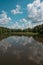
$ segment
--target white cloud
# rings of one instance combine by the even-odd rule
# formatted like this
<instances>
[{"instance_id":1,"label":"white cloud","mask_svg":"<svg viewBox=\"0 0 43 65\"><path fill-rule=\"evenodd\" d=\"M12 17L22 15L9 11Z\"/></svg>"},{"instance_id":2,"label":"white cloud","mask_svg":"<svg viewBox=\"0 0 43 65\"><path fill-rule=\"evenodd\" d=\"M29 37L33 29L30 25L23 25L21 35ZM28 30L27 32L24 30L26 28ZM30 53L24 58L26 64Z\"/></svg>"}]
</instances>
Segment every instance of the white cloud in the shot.
<instances>
[{"instance_id":1,"label":"white cloud","mask_svg":"<svg viewBox=\"0 0 43 65\"><path fill-rule=\"evenodd\" d=\"M15 28L18 29L20 27L18 22L17 22L13 24L11 28Z\"/></svg>"},{"instance_id":2,"label":"white cloud","mask_svg":"<svg viewBox=\"0 0 43 65\"><path fill-rule=\"evenodd\" d=\"M11 27L11 28L16 29L23 29L24 27L24 25L20 25L20 24L21 23L18 22L14 23Z\"/></svg>"},{"instance_id":3,"label":"white cloud","mask_svg":"<svg viewBox=\"0 0 43 65\"><path fill-rule=\"evenodd\" d=\"M14 28L18 28L16 29L20 28L23 29L31 27L31 28L37 25L42 24L43 24L43 1L38 0L34 0L32 3L28 4L27 3L28 16L29 20L28 20L24 18L20 19L18 23L17 21L15 24L14 23L12 27ZM12 10L13 15L14 14L18 14L20 12L21 8L18 4L16 7L16 9Z\"/></svg>"},{"instance_id":4,"label":"white cloud","mask_svg":"<svg viewBox=\"0 0 43 65\"><path fill-rule=\"evenodd\" d=\"M11 18L6 15L8 14L4 11L3 10L1 15L0 13L0 24L7 24L10 20L11 22Z\"/></svg>"},{"instance_id":5,"label":"white cloud","mask_svg":"<svg viewBox=\"0 0 43 65\"><path fill-rule=\"evenodd\" d=\"M22 18L24 19L20 19L19 22L14 23L11 27L11 28L16 29L25 29L31 27L32 27L31 22L31 21L26 20L28 19Z\"/></svg>"},{"instance_id":6,"label":"white cloud","mask_svg":"<svg viewBox=\"0 0 43 65\"><path fill-rule=\"evenodd\" d=\"M40 24L41 23L42 25L43 21L43 1L37 0L34 1L34 2L27 5L28 12L28 16L30 19L31 21L32 19L32 23L33 21L36 25L36 23Z\"/></svg>"},{"instance_id":7,"label":"white cloud","mask_svg":"<svg viewBox=\"0 0 43 65\"><path fill-rule=\"evenodd\" d=\"M23 18L19 20L21 21L19 22L24 22L24 23L28 21L24 18Z\"/></svg>"},{"instance_id":8,"label":"white cloud","mask_svg":"<svg viewBox=\"0 0 43 65\"><path fill-rule=\"evenodd\" d=\"M12 13L15 14L22 14L23 12L21 10L21 6L20 5L16 5L16 9L11 10Z\"/></svg>"}]
</instances>

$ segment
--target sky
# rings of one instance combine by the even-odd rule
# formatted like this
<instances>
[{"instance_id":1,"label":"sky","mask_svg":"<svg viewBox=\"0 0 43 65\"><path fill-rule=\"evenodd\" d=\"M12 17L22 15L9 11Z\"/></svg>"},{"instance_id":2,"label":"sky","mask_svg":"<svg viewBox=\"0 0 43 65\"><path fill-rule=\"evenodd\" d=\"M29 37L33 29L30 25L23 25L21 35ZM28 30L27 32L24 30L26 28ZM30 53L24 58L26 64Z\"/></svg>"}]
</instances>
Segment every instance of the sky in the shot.
<instances>
[{"instance_id":1,"label":"sky","mask_svg":"<svg viewBox=\"0 0 43 65\"><path fill-rule=\"evenodd\" d=\"M30 27L31 28L32 28L37 25L43 24L43 0L0 0L0 25L1 27L5 27L15 29L25 29Z\"/></svg>"}]
</instances>

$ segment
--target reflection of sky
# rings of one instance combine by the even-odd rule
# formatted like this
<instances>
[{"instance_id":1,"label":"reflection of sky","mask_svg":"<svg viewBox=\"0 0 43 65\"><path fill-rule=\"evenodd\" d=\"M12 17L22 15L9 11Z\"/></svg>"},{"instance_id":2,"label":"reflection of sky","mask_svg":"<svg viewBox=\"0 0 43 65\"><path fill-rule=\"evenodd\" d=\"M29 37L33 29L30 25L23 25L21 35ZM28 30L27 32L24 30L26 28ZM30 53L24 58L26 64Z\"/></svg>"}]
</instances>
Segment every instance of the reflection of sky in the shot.
<instances>
[{"instance_id":1,"label":"reflection of sky","mask_svg":"<svg viewBox=\"0 0 43 65\"><path fill-rule=\"evenodd\" d=\"M31 37L27 37L21 36L22 37L15 36L11 36L13 37L10 37L1 41L0 42L0 50L4 52L9 51L7 52L17 56L18 59L22 58L22 56L25 57L23 56L27 57L28 60L32 60L37 63L40 63L41 60L43 60L43 47L42 43L39 42L35 40ZM11 49L10 51L8 50Z\"/></svg>"}]
</instances>

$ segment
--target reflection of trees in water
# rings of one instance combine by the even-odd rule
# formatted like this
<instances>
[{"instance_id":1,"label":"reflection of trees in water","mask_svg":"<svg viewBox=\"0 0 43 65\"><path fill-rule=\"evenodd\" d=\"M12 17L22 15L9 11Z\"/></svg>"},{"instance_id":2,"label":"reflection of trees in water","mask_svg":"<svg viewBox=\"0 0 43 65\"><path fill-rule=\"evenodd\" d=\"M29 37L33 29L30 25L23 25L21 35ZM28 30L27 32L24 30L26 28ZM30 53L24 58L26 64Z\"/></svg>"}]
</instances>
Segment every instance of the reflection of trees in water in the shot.
<instances>
[{"instance_id":1,"label":"reflection of trees in water","mask_svg":"<svg viewBox=\"0 0 43 65\"><path fill-rule=\"evenodd\" d=\"M7 38L11 36L14 36L12 35L5 34L6 35L1 34L3 35L0 35L0 40Z\"/></svg>"},{"instance_id":2,"label":"reflection of trees in water","mask_svg":"<svg viewBox=\"0 0 43 65\"><path fill-rule=\"evenodd\" d=\"M3 40L0 42L0 49L2 49L4 52L6 52L4 55L2 54L2 56L0 56L5 63L5 61L11 63L11 62L14 63L15 65L40 65L40 61L43 60L43 45L37 41L33 37L25 37L25 36L22 36L20 37L20 36L12 36L12 37L10 37ZM5 59L3 60L3 58ZM2 60L0 59L0 60ZM7 51L7 52L6 51ZM11 65L11 64L10 64Z\"/></svg>"},{"instance_id":3,"label":"reflection of trees in water","mask_svg":"<svg viewBox=\"0 0 43 65\"><path fill-rule=\"evenodd\" d=\"M43 36L33 36L33 37L35 40L43 43Z\"/></svg>"}]
</instances>

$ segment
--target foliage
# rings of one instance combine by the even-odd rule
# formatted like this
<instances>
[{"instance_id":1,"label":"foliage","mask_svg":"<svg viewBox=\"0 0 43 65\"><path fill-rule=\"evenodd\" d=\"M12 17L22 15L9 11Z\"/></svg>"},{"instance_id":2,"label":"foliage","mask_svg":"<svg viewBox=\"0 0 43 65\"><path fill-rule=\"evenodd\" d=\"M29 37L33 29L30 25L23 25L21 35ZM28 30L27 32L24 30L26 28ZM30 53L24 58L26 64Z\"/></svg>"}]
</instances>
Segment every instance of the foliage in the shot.
<instances>
[{"instance_id":1,"label":"foliage","mask_svg":"<svg viewBox=\"0 0 43 65\"><path fill-rule=\"evenodd\" d=\"M43 24L41 25L35 26L35 27L31 29L32 28L22 29L24 30L20 29L11 29L3 27L0 27L0 34L18 34L16 33L21 34L25 34L29 33L28 34L32 33L31 34L37 33L39 34L43 34ZM27 33L26 33L26 32L27 32Z\"/></svg>"}]
</instances>

